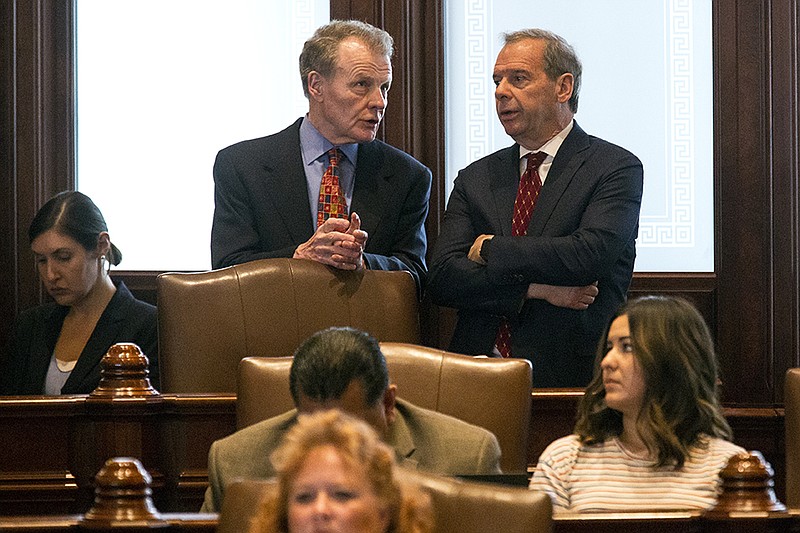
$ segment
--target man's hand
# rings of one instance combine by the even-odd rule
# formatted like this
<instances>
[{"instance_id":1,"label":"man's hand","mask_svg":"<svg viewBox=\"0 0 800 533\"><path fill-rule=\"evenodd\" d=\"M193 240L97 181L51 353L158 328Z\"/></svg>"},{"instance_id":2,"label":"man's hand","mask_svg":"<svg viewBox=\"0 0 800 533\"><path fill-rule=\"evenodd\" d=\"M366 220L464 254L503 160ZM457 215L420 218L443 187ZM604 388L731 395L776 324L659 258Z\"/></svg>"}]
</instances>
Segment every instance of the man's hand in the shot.
<instances>
[{"instance_id":1,"label":"man's hand","mask_svg":"<svg viewBox=\"0 0 800 533\"><path fill-rule=\"evenodd\" d=\"M533 283L529 285L526 295L527 299L544 299L549 303L556 306L578 310L586 310L594 301L599 292L596 281L593 284L581 287L565 286L558 286Z\"/></svg>"},{"instance_id":2,"label":"man's hand","mask_svg":"<svg viewBox=\"0 0 800 533\"><path fill-rule=\"evenodd\" d=\"M306 259L315 261L344 270L357 270L363 268L363 247L367 239L367 233L360 229L360 219L356 213L352 213L350 219L330 218L320 225L310 239L296 248L293 258Z\"/></svg>"},{"instance_id":3,"label":"man's hand","mask_svg":"<svg viewBox=\"0 0 800 533\"><path fill-rule=\"evenodd\" d=\"M481 249L485 240L491 239L495 235L482 234L477 237L470 249L468 253L468 258L472 261L482 265L486 265L486 261L480 256Z\"/></svg>"},{"instance_id":4,"label":"man's hand","mask_svg":"<svg viewBox=\"0 0 800 533\"><path fill-rule=\"evenodd\" d=\"M360 218L357 213L352 212L350 216L350 224L346 232L348 234L353 236L355 240L355 243L359 245L358 251L357 270L361 270L364 266L363 257L363 253L368 237L368 233L364 230L361 229L361 223Z\"/></svg>"}]
</instances>

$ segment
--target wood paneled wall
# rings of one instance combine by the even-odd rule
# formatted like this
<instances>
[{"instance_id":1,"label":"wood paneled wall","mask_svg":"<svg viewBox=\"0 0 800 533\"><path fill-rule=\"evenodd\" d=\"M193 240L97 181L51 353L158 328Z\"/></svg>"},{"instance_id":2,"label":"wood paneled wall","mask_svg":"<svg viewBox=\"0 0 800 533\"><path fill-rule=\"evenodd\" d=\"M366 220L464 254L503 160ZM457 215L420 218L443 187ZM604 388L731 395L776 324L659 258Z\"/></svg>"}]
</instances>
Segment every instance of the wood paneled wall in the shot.
<instances>
[{"instance_id":1,"label":"wood paneled wall","mask_svg":"<svg viewBox=\"0 0 800 533\"><path fill-rule=\"evenodd\" d=\"M713 0L714 72L715 273L709 274L636 274L631 294L668 293L683 295L697 303L714 330L720 355L726 403L734 407L767 408L781 404L784 371L800 364L800 163L800 101L798 83L800 47L800 0ZM6 341L15 312L41 301L41 293L33 268L25 232L34 212L49 196L74 184L74 133L73 72L74 6L71 0L0 0L0 166L3 176L0 191L0 343ZM334 18L358 18L385 28L395 37L394 83L381 137L427 163L435 175L428 226L430 243L435 242L444 208L443 0L331 0L331 13ZM430 344L441 344L449 333L453 314L427 305L423 314L423 328ZM154 294L154 272L119 272L135 291L151 300Z\"/></svg>"}]
</instances>

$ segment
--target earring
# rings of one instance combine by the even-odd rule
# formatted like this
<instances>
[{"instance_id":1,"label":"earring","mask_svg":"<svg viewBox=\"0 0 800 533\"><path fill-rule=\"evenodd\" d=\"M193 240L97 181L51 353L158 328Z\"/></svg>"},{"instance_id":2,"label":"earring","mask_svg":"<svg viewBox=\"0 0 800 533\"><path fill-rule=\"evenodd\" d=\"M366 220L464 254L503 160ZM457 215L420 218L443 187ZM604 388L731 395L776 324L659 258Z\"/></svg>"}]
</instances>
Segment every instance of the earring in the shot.
<instances>
[{"instance_id":1,"label":"earring","mask_svg":"<svg viewBox=\"0 0 800 533\"><path fill-rule=\"evenodd\" d=\"M105 271L106 274L109 274L111 265L107 258L105 254L99 257L99 263L100 269ZM104 261L106 265L104 269L103 265Z\"/></svg>"}]
</instances>

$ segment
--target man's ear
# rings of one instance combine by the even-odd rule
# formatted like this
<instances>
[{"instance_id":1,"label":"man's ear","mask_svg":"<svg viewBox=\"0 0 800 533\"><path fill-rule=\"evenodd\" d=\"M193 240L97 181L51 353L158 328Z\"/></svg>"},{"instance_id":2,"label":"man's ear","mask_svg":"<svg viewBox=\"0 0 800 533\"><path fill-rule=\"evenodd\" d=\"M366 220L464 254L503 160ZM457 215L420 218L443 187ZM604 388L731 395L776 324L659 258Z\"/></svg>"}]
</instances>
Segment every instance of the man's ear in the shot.
<instances>
[{"instance_id":1,"label":"man's ear","mask_svg":"<svg viewBox=\"0 0 800 533\"><path fill-rule=\"evenodd\" d=\"M396 415L395 405L396 401L396 394L397 386L391 383L384 392L383 401L383 405L387 424L391 424L395 421Z\"/></svg>"},{"instance_id":2,"label":"man's ear","mask_svg":"<svg viewBox=\"0 0 800 533\"><path fill-rule=\"evenodd\" d=\"M318 71L312 71L308 74L307 81L309 97L317 101L321 101L324 96L324 91L325 79Z\"/></svg>"},{"instance_id":3,"label":"man's ear","mask_svg":"<svg viewBox=\"0 0 800 533\"><path fill-rule=\"evenodd\" d=\"M572 95L574 88L574 76L570 73L564 73L557 78L555 85L558 102L563 103L568 102Z\"/></svg>"}]
</instances>

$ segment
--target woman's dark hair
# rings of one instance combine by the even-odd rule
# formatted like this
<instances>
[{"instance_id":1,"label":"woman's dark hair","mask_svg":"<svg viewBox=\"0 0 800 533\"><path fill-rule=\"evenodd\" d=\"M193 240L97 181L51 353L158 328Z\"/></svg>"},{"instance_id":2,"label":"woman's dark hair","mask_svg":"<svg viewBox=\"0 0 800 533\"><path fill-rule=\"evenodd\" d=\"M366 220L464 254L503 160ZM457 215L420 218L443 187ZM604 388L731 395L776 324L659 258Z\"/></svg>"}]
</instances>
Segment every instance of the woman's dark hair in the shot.
<instances>
[{"instance_id":1,"label":"woman's dark hair","mask_svg":"<svg viewBox=\"0 0 800 533\"><path fill-rule=\"evenodd\" d=\"M637 423L637 430L655 458L657 466L673 465L680 468L689 456L690 447L701 444L702 435L730 440L731 430L721 411L718 395L718 373L716 356L711 335L703 318L692 304L680 298L660 296L650 296L627 302L610 321L627 314L633 354L641 368L646 382L642 408ZM622 434L622 413L607 406L600 363L607 352L608 327L598 347L594 378L587 388L581 403L575 431L584 443L593 444Z\"/></svg>"},{"instance_id":2,"label":"woman's dark hair","mask_svg":"<svg viewBox=\"0 0 800 533\"><path fill-rule=\"evenodd\" d=\"M31 243L40 235L52 229L72 238L88 251L92 251L96 249L100 232L108 232L107 225L103 216L99 209L89 197L82 193L75 191L67 191L58 194L45 203L35 216L29 228L29 242ZM108 263L117 266L123 258L119 249L112 242L107 257Z\"/></svg>"}]
</instances>

